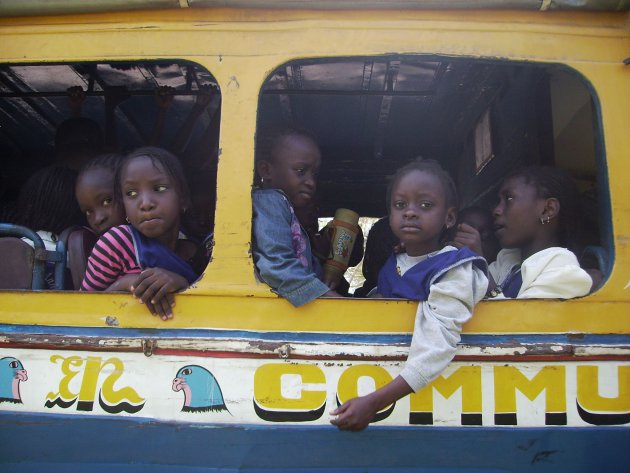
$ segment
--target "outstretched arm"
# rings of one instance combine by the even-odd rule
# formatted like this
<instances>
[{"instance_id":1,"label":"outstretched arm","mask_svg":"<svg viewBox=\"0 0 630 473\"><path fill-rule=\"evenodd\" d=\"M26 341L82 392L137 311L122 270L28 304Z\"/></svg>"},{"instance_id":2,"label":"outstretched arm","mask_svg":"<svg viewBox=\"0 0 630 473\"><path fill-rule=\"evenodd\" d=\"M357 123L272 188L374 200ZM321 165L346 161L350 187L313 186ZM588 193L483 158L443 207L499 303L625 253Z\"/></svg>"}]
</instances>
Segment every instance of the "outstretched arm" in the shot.
<instances>
[{"instance_id":1,"label":"outstretched arm","mask_svg":"<svg viewBox=\"0 0 630 473\"><path fill-rule=\"evenodd\" d=\"M474 306L484 296L487 286L487 279L482 272L468 262L445 273L441 280L433 285L427 301L420 303L416 316L414 331L408 358L401 375L385 386L368 395L349 400L331 413L339 416L331 422L343 430L362 430L373 420L377 412L413 391L417 391L433 381L448 365L454 357L462 326L471 317Z\"/></svg>"}]
</instances>

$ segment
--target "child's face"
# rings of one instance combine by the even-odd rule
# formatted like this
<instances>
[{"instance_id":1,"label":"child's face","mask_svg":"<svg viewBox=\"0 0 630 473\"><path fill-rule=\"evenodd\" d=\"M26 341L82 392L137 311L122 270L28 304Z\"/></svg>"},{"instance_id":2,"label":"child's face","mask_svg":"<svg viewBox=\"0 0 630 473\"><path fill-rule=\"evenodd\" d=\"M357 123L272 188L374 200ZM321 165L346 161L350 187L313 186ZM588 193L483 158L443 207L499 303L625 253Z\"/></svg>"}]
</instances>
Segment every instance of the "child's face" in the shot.
<instances>
[{"instance_id":1,"label":"child's face","mask_svg":"<svg viewBox=\"0 0 630 473\"><path fill-rule=\"evenodd\" d=\"M421 171L412 171L401 178L394 186L392 190L390 208L390 225L393 232L405 246L407 253L411 256L418 256L439 250L439 239L444 226L451 227L455 221L455 209L447 206L444 189L440 179L432 174Z\"/></svg>"},{"instance_id":2,"label":"child's face","mask_svg":"<svg viewBox=\"0 0 630 473\"><path fill-rule=\"evenodd\" d=\"M272 161L260 161L258 169L263 180L265 188L273 188L282 190L287 195L293 206L297 209L306 207L311 203L315 196L317 185L317 178L321 162L320 152L316 144L306 137L290 135L283 138L281 142L276 145Z\"/></svg>"},{"instance_id":3,"label":"child's face","mask_svg":"<svg viewBox=\"0 0 630 473\"><path fill-rule=\"evenodd\" d=\"M97 168L83 172L78 178L75 190L75 195L82 213L86 216L89 225L94 232L100 235L104 233L110 228L124 223L124 214L122 209L119 205L115 205L113 201L114 173L110 170Z\"/></svg>"},{"instance_id":4,"label":"child's face","mask_svg":"<svg viewBox=\"0 0 630 473\"><path fill-rule=\"evenodd\" d=\"M161 164L148 157L139 157L127 162L121 174L121 185L123 202L129 223L147 237L156 239L170 248L175 245L179 231L180 215L183 205L177 184L170 174L166 172Z\"/></svg>"},{"instance_id":5,"label":"child's face","mask_svg":"<svg viewBox=\"0 0 630 473\"><path fill-rule=\"evenodd\" d=\"M523 177L514 177L505 181L499 191L499 201L493 212L495 233L500 243L502 248L526 248L539 238L539 234L542 227L539 220L545 207L545 199L540 198L535 187L526 183Z\"/></svg>"}]
</instances>

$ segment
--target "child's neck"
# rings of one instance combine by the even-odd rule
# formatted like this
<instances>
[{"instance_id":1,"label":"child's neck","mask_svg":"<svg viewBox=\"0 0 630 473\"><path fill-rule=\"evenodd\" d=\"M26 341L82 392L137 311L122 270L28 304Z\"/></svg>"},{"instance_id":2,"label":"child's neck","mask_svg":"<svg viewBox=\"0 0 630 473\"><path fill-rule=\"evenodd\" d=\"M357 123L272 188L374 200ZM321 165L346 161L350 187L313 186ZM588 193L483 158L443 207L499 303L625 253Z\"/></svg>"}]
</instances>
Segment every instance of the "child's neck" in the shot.
<instances>
[{"instance_id":1,"label":"child's neck","mask_svg":"<svg viewBox=\"0 0 630 473\"><path fill-rule=\"evenodd\" d=\"M173 251L177 250L176 249L177 243L179 235L179 228L178 226L176 232L171 233L160 236L155 238L159 242Z\"/></svg>"},{"instance_id":2,"label":"child's neck","mask_svg":"<svg viewBox=\"0 0 630 473\"><path fill-rule=\"evenodd\" d=\"M410 247L406 247L406 252L408 256L414 257L423 256L437 251L441 248L438 242L434 242L436 243L432 243L416 246Z\"/></svg>"},{"instance_id":3,"label":"child's neck","mask_svg":"<svg viewBox=\"0 0 630 473\"><path fill-rule=\"evenodd\" d=\"M537 253L551 247L555 247L560 246L557 237L548 236L546 237L537 239L532 242L528 245L524 246L520 248L521 252L521 259L524 260Z\"/></svg>"}]
</instances>

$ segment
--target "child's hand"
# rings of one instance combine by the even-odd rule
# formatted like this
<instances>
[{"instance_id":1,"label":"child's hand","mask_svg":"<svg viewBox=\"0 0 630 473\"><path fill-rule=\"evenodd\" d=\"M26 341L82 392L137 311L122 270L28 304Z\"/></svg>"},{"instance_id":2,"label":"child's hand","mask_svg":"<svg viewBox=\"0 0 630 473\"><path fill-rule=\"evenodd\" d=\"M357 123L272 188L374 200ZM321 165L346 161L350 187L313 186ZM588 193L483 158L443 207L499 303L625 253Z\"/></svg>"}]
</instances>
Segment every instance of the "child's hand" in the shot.
<instances>
[{"instance_id":1,"label":"child's hand","mask_svg":"<svg viewBox=\"0 0 630 473\"><path fill-rule=\"evenodd\" d=\"M188 287L188 281L180 275L161 268L150 268L142 271L131 287L132 294L148 307L152 314L160 316L164 321L173 317L172 309L175 304L173 293L181 289Z\"/></svg>"},{"instance_id":2,"label":"child's hand","mask_svg":"<svg viewBox=\"0 0 630 473\"><path fill-rule=\"evenodd\" d=\"M328 286L331 291L334 291L337 287L339 283L339 281L335 279L334 275L329 274L325 274L323 278L322 282Z\"/></svg>"},{"instance_id":3,"label":"child's hand","mask_svg":"<svg viewBox=\"0 0 630 473\"><path fill-rule=\"evenodd\" d=\"M350 400L331 412L330 414L338 417L330 420L331 424L335 425L341 430L359 431L365 429L374 418L378 411L376 404L371 396L362 396Z\"/></svg>"},{"instance_id":4,"label":"child's hand","mask_svg":"<svg viewBox=\"0 0 630 473\"><path fill-rule=\"evenodd\" d=\"M458 248L467 247L472 251L483 257L483 253L481 241L481 237L477 229L465 223L460 223L457 228L457 232L453 240L453 241L449 243Z\"/></svg>"},{"instance_id":5,"label":"child's hand","mask_svg":"<svg viewBox=\"0 0 630 473\"><path fill-rule=\"evenodd\" d=\"M70 106L73 116L78 117L81 115L81 111L83 103L85 99L85 92L81 86L72 86L67 89L67 93L69 100Z\"/></svg>"},{"instance_id":6,"label":"child's hand","mask_svg":"<svg viewBox=\"0 0 630 473\"><path fill-rule=\"evenodd\" d=\"M209 105L213 98L216 94L217 90L216 88L210 85L202 85L199 90L199 94L197 95L196 100L194 106L195 109L201 112Z\"/></svg>"},{"instance_id":7,"label":"child's hand","mask_svg":"<svg viewBox=\"0 0 630 473\"><path fill-rule=\"evenodd\" d=\"M157 105L160 110L167 110L171 105L174 99L175 89L169 86L158 86L155 91L155 100Z\"/></svg>"}]
</instances>

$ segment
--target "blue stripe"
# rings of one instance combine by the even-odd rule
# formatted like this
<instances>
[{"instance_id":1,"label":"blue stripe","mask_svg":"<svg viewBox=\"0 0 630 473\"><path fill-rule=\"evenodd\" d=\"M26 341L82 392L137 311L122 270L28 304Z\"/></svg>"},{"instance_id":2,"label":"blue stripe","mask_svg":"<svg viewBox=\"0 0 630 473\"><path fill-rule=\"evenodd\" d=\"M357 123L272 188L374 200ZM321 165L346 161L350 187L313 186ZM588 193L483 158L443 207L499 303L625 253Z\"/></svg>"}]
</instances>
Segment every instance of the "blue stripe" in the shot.
<instances>
[{"instance_id":1,"label":"blue stripe","mask_svg":"<svg viewBox=\"0 0 630 473\"><path fill-rule=\"evenodd\" d=\"M156 339L197 338L233 339L308 342L345 343L380 344L408 344L411 339L411 334L371 334L337 333L287 332L270 332L235 330L199 329L140 329L109 327L78 327L0 324L0 333L17 335L38 334L51 334L73 336L129 338L152 338ZM610 335L592 334L511 334L490 335L462 334L462 343L474 345L498 345L516 343L541 344L567 344L580 346L597 345L630 346L630 335L614 334Z\"/></svg>"},{"instance_id":2,"label":"blue stripe","mask_svg":"<svg viewBox=\"0 0 630 473\"><path fill-rule=\"evenodd\" d=\"M152 421L146 419L10 413L0 412L0 471L29 472L169 472L308 472L337 471L357 473L404 472L428 473L433 472L533 472L540 473L625 471L630 463L630 429L609 427L486 428L480 427L371 427L360 433L341 432L331 426L267 426L169 423Z\"/></svg>"}]
</instances>

